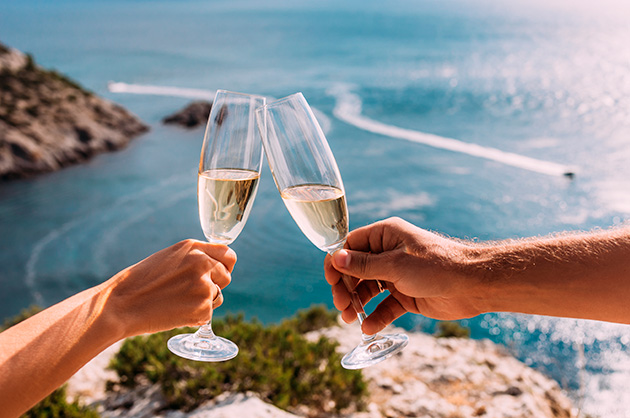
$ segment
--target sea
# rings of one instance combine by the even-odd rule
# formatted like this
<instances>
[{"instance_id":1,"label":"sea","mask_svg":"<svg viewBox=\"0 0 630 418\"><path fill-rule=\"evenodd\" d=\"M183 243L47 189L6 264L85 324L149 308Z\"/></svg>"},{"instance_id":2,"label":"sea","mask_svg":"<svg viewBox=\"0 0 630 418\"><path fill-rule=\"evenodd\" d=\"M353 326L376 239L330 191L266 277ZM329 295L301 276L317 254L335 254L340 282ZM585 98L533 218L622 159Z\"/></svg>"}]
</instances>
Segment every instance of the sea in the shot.
<instances>
[{"instance_id":1,"label":"sea","mask_svg":"<svg viewBox=\"0 0 630 418\"><path fill-rule=\"evenodd\" d=\"M33 304L48 306L102 281L160 249L186 238L203 239L197 213L196 174L204 127L187 130L160 121L198 97L211 99L218 88L279 98L301 90L315 111L343 174L352 229L395 215L420 227L461 239L480 241L542 236L563 231L605 229L625 223L630 215L630 11L628 1L544 0L342 0L267 1L245 0L0 0L0 41L33 55L38 64L64 73L97 94L126 107L152 128L121 151L100 155L86 163L29 179L0 183L0 319L10 317ZM494 340L527 364L554 378L571 396L582 413L600 417L630 417L630 326L600 322L491 312L462 322L473 338ZM323 277L323 254L300 233L283 205L266 165L249 222L233 246L239 258L219 314L239 313L274 323L316 303L333 307L331 293ZM435 332L435 321L407 313L396 324L411 331Z\"/></svg>"}]
</instances>

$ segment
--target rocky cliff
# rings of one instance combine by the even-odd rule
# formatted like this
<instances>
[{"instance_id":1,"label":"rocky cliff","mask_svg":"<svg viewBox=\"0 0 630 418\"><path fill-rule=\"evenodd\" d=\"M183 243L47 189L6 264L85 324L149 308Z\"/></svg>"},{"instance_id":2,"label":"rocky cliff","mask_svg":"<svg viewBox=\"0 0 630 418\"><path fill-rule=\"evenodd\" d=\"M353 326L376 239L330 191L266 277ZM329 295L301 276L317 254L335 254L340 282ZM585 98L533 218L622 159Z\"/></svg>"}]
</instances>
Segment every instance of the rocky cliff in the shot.
<instances>
[{"instance_id":1,"label":"rocky cliff","mask_svg":"<svg viewBox=\"0 0 630 418\"><path fill-rule=\"evenodd\" d=\"M121 396L104 391L106 379L116 380L115 373L105 369L111 357L119 348L120 344L111 347L79 371L69 382L68 392L73 396L80 395L84 401L98 407L103 418L123 417L144 418L159 416L166 418L225 418L240 417L263 418L295 418L315 416L333 418L387 418L410 417L437 418L575 418L578 414L572 403L557 383L512 357L501 347L487 340L480 341L460 338L437 338L423 333L408 333L410 342L403 352L383 362L362 371L368 383L370 393L366 411L336 415L301 407L289 413L264 402L254 393L226 393L187 413L165 409L165 402L156 386L147 385ZM355 345L360 337L358 325L342 325L314 331L306 335L308 339L316 340L322 335L339 342L339 351L345 353Z\"/></svg>"},{"instance_id":2,"label":"rocky cliff","mask_svg":"<svg viewBox=\"0 0 630 418\"><path fill-rule=\"evenodd\" d=\"M168 124L174 124L182 126L186 128L194 128L206 124L213 103L206 101L194 101L179 111L163 118L163 123Z\"/></svg>"},{"instance_id":3,"label":"rocky cliff","mask_svg":"<svg viewBox=\"0 0 630 418\"><path fill-rule=\"evenodd\" d=\"M56 71L46 70L36 65L31 56L0 43L0 179L13 179L55 170L68 165L85 161L97 153L116 150L126 146L133 137L149 129L136 117L120 106L98 97Z\"/></svg>"}]
</instances>

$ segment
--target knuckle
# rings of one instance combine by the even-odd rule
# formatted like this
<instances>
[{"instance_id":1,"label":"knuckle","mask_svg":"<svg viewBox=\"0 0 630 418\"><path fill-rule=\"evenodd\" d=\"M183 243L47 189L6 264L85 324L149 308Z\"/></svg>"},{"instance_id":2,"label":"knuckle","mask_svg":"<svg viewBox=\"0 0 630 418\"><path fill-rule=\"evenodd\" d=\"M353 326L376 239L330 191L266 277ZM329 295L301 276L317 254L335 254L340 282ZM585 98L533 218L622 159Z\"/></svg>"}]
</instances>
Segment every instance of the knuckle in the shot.
<instances>
[{"instance_id":1,"label":"knuckle","mask_svg":"<svg viewBox=\"0 0 630 418\"><path fill-rule=\"evenodd\" d=\"M357 257L357 268L359 272L363 275L365 275L369 272L370 264L369 257L368 257L364 255L359 256L361 257Z\"/></svg>"},{"instance_id":2,"label":"knuckle","mask_svg":"<svg viewBox=\"0 0 630 418\"><path fill-rule=\"evenodd\" d=\"M381 329L386 327L387 326L395 320L395 318L394 314L389 306L384 306L382 310L380 315L376 318L378 323L381 328Z\"/></svg>"},{"instance_id":3,"label":"knuckle","mask_svg":"<svg viewBox=\"0 0 630 418\"><path fill-rule=\"evenodd\" d=\"M191 239L185 239L176 244L179 248L186 248L190 249L194 247L195 240Z\"/></svg>"},{"instance_id":4,"label":"knuckle","mask_svg":"<svg viewBox=\"0 0 630 418\"><path fill-rule=\"evenodd\" d=\"M231 282L231 275L228 271L225 275L224 279L226 282L226 286L230 284Z\"/></svg>"},{"instance_id":5,"label":"knuckle","mask_svg":"<svg viewBox=\"0 0 630 418\"><path fill-rule=\"evenodd\" d=\"M225 276L229 274L229 272L224 264L221 263L215 260L212 260L210 269L213 276Z\"/></svg>"},{"instance_id":6,"label":"knuckle","mask_svg":"<svg viewBox=\"0 0 630 418\"><path fill-rule=\"evenodd\" d=\"M402 218L396 216L388 218L383 222L392 225L398 225L402 222L403 222Z\"/></svg>"},{"instance_id":7,"label":"knuckle","mask_svg":"<svg viewBox=\"0 0 630 418\"><path fill-rule=\"evenodd\" d=\"M229 251L227 252L226 253L226 261L233 266L234 265L235 265L238 259L237 255L235 251Z\"/></svg>"}]
</instances>

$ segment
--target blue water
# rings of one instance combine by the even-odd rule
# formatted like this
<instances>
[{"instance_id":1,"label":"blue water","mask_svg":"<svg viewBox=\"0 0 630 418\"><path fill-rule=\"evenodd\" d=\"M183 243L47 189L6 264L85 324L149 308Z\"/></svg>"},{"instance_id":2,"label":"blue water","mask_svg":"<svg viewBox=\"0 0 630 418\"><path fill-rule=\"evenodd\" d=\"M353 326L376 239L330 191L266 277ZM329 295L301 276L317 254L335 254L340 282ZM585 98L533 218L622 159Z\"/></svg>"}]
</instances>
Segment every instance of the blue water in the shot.
<instances>
[{"instance_id":1,"label":"blue water","mask_svg":"<svg viewBox=\"0 0 630 418\"><path fill-rule=\"evenodd\" d=\"M195 182L203 128L188 131L160 124L161 118L189 103L181 97L111 93L107 82L212 90L223 88L280 97L301 90L317 111L343 175L353 228L393 215L454 237L483 240L548 234L556 231L606 228L627 220L630 213L630 59L630 11L623 1L590 2L467 0L411 2L339 1L272 2L240 1L0 1L0 41L34 54L38 63L62 71L95 92L128 108L152 127L123 151L96 157L88 163L32 179L0 184L0 319L34 303L46 306L102 281L119 270L185 237L203 238L196 213ZM522 360L557 379L587 412L601 416L630 417L630 402L625 390L630 379L630 327L603 323L507 314L488 314L466 321L474 338L489 338L505 345ZM238 312L274 322L316 302L333 306L322 270L323 255L303 237L284 207L266 168L250 220L234 246L240 258L219 313ZM469 143L578 169L574 181L535 167L529 169L413 141L425 133ZM406 328L432 331L435 322L409 314L398 322ZM401 137L396 127L412 132L412 139ZM377 134L370 128L375 121L382 129Z\"/></svg>"}]
</instances>

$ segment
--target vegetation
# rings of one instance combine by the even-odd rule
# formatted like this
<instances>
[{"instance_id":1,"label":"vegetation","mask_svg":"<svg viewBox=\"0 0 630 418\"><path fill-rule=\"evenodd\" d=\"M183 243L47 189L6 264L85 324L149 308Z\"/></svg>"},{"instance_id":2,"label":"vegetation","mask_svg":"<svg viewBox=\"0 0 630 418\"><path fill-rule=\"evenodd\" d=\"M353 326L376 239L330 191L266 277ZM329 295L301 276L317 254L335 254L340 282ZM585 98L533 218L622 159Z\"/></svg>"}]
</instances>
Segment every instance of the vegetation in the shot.
<instances>
[{"instance_id":1,"label":"vegetation","mask_svg":"<svg viewBox=\"0 0 630 418\"><path fill-rule=\"evenodd\" d=\"M94 94L79 84L62 74L54 70L47 70L37 66L32 54L26 54L26 64L18 71L11 71L7 69L0 71L0 118L12 126L19 126L24 124L24 117L16 109L23 109L30 118L36 118L41 115L50 113L50 105L63 103L71 96L70 102L75 102L78 96L90 97ZM2 52L2 44L0 44L0 55Z\"/></svg>"},{"instance_id":2,"label":"vegetation","mask_svg":"<svg viewBox=\"0 0 630 418\"><path fill-rule=\"evenodd\" d=\"M36 314L42 310L42 308L36 305L30 307L22 310L19 314L14 317L5 320L4 324L0 329L2 331L11 327L15 325Z\"/></svg>"},{"instance_id":3,"label":"vegetation","mask_svg":"<svg viewBox=\"0 0 630 418\"><path fill-rule=\"evenodd\" d=\"M338 412L347 408L356 410L364 408L367 386L360 372L343 369L340 364L341 357L335 350L337 343L324 338L310 343L301 333L336 323L336 315L321 307L315 307L277 325L264 326L256 320L245 321L242 316L232 316L213 321L213 327L217 334L234 341L240 348L239 355L234 360L218 363L205 363L186 360L169 353L166 343L171 336L194 330L183 329L127 339L110 366L118 374L121 385L133 387L144 381L159 384L170 408L191 410L208 400L226 391L237 392L253 391L268 401L283 409L305 406L318 413L331 411Z\"/></svg>"},{"instance_id":4,"label":"vegetation","mask_svg":"<svg viewBox=\"0 0 630 418\"><path fill-rule=\"evenodd\" d=\"M57 389L24 414L22 418L98 418L99 416L95 409L81 405L78 398L71 402L67 401L66 385ZM40 312L42 308L38 306L31 306L12 318L5 321L0 331L7 329Z\"/></svg>"},{"instance_id":5,"label":"vegetation","mask_svg":"<svg viewBox=\"0 0 630 418\"><path fill-rule=\"evenodd\" d=\"M285 410L304 405L316 413L364 409L368 388L360 372L342 369L336 349L337 343L323 337L311 343L302 335L307 332L336 325L337 314L320 305L303 311L277 325L264 326L257 320L245 321L242 315L212 321L215 331L238 344L241 351L235 359L220 363L205 363L186 360L174 355L167 350L166 342L171 336L185 332L193 332L192 327L127 339L109 366L119 375L119 382L108 382L110 391L120 386L131 387L148 382L158 384L168 403L169 408L189 411L206 401L224 392L256 392L264 399ZM81 405L79 401L67 402L66 386L62 386L28 412L24 417L44 417L48 418L67 417L98 417L96 410ZM4 330L39 312L41 308L34 306L23 311L19 315L4 322Z\"/></svg>"},{"instance_id":6,"label":"vegetation","mask_svg":"<svg viewBox=\"0 0 630 418\"><path fill-rule=\"evenodd\" d=\"M452 321L442 321L437 323L437 330L435 334L436 338L470 338L470 329L462 326L458 322Z\"/></svg>"},{"instance_id":7,"label":"vegetation","mask_svg":"<svg viewBox=\"0 0 630 418\"><path fill-rule=\"evenodd\" d=\"M53 391L53 393L43 400L21 417L24 418L97 418L100 416L95 409L81 405L77 399L70 403L67 400L66 387L65 385Z\"/></svg>"}]
</instances>

